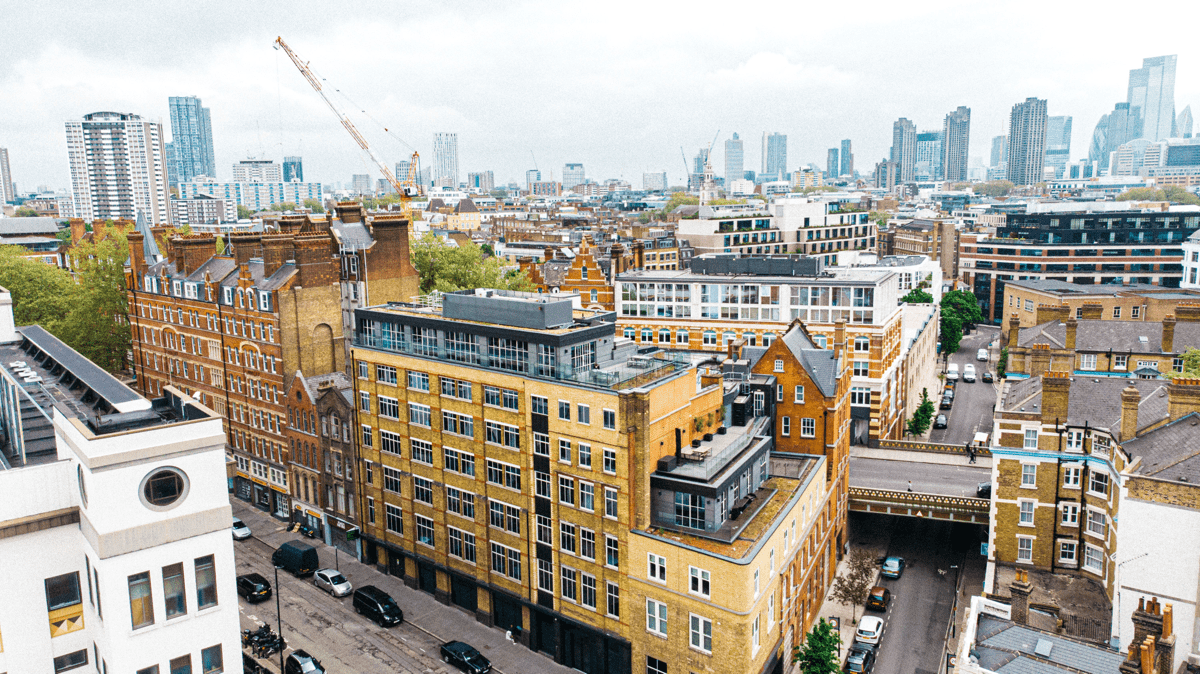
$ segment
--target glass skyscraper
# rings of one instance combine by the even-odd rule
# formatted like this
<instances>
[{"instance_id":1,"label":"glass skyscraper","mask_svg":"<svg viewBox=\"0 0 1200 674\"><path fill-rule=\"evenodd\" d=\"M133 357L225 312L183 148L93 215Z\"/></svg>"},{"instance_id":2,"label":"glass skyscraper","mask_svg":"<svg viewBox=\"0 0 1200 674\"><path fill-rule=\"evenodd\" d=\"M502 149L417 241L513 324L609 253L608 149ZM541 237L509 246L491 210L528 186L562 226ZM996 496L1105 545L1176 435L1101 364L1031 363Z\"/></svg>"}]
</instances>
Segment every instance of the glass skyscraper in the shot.
<instances>
[{"instance_id":1,"label":"glass skyscraper","mask_svg":"<svg viewBox=\"0 0 1200 674\"><path fill-rule=\"evenodd\" d=\"M1013 106L1010 119L1008 150L1007 179L1016 185L1033 185L1042 181L1046 146L1047 100L1031 97Z\"/></svg>"},{"instance_id":2,"label":"glass skyscraper","mask_svg":"<svg viewBox=\"0 0 1200 674\"><path fill-rule=\"evenodd\" d=\"M930 181L942 179L942 146L943 140L941 132L933 131L926 131L916 134L916 150L913 179L920 181Z\"/></svg>"},{"instance_id":3,"label":"glass skyscraper","mask_svg":"<svg viewBox=\"0 0 1200 674\"><path fill-rule=\"evenodd\" d=\"M917 135L915 125L906 118L901 118L893 124L893 141L889 160L897 164L899 173L896 182L907 183L914 181L915 172Z\"/></svg>"},{"instance_id":4,"label":"glass skyscraper","mask_svg":"<svg viewBox=\"0 0 1200 674\"><path fill-rule=\"evenodd\" d=\"M432 180L440 186L446 186L457 189L459 172L457 146L457 133L439 132L435 133L433 154L434 160Z\"/></svg>"},{"instance_id":5,"label":"glass skyscraper","mask_svg":"<svg viewBox=\"0 0 1200 674\"><path fill-rule=\"evenodd\" d=\"M744 171L744 146L743 142L735 131L729 140L725 141L725 186L728 191L733 181L743 179Z\"/></svg>"},{"instance_id":6,"label":"glass skyscraper","mask_svg":"<svg viewBox=\"0 0 1200 674\"><path fill-rule=\"evenodd\" d=\"M302 158L299 156L285 156L283 163L283 182L304 182L303 175Z\"/></svg>"},{"instance_id":7,"label":"glass skyscraper","mask_svg":"<svg viewBox=\"0 0 1200 674\"><path fill-rule=\"evenodd\" d=\"M1175 74L1177 55L1144 58L1142 68L1130 70L1127 101L1131 109L1139 107L1141 128L1132 138L1143 138L1153 141L1171 137L1175 121L1174 97Z\"/></svg>"},{"instance_id":8,"label":"glass skyscraper","mask_svg":"<svg viewBox=\"0 0 1200 674\"><path fill-rule=\"evenodd\" d=\"M946 181L962 182L968 180L968 163L970 120L971 110L965 106L959 106L956 110L947 114L944 120L942 135L942 151L941 174Z\"/></svg>"},{"instance_id":9,"label":"glass skyscraper","mask_svg":"<svg viewBox=\"0 0 1200 674\"><path fill-rule=\"evenodd\" d=\"M764 182L772 180L784 180L787 174L787 138L785 134L764 132L762 144L762 175L758 178Z\"/></svg>"},{"instance_id":10,"label":"glass skyscraper","mask_svg":"<svg viewBox=\"0 0 1200 674\"><path fill-rule=\"evenodd\" d=\"M854 177L854 166L851 139L845 139L841 141L840 164L840 169L841 175Z\"/></svg>"},{"instance_id":11,"label":"glass skyscraper","mask_svg":"<svg viewBox=\"0 0 1200 674\"><path fill-rule=\"evenodd\" d=\"M1069 161L1072 127L1072 116L1053 116L1047 118L1045 161L1045 166L1055 168L1055 178L1062 178L1066 165Z\"/></svg>"},{"instance_id":12,"label":"glass skyscraper","mask_svg":"<svg viewBox=\"0 0 1200 674\"><path fill-rule=\"evenodd\" d=\"M169 97L169 111L172 139L170 143L168 174L170 185L176 185L180 182L192 181L196 176L202 175L215 178L215 159L209 109L202 106L201 98L192 96Z\"/></svg>"}]
</instances>

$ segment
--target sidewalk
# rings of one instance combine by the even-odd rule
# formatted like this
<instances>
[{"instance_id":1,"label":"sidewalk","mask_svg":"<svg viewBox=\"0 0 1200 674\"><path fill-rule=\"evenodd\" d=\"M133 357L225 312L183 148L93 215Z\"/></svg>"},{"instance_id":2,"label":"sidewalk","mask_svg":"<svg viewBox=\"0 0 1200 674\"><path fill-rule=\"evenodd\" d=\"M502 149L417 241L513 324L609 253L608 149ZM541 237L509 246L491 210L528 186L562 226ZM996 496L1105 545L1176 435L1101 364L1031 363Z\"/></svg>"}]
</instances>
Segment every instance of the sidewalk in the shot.
<instances>
[{"instance_id":1,"label":"sidewalk","mask_svg":"<svg viewBox=\"0 0 1200 674\"><path fill-rule=\"evenodd\" d=\"M297 540L313 545L318 551L322 567L337 567L353 586L375 585L392 596L404 612L405 623L428 635L438 644L453 640L461 640L474 646L492 662L494 671L500 674L513 674L532 671L568 674L573 671L556 663L549 657L506 639L505 632L476 622L475 615L452 605L443 605L427 593L407 587L402 579L382 573L371 566L363 564L341 550L337 552L317 539L309 539L286 530L288 525L231 495L232 512L249 526L255 538L273 548L278 548L284 541ZM434 651L432 657L438 657Z\"/></svg>"},{"instance_id":2,"label":"sidewalk","mask_svg":"<svg viewBox=\"0 0 1200 674\"><path fill-rule=\"evenodd\" d=\"M832 617L839 618L839 634L841 638L840 657L840 665L844 668L850 645L854 644L857 625L854 619L854 612L861 618L864 614L865 608L839 603L831 597L833 584L830 584L830 592L824 599L819 611L818 617L827 620ZM881 543L875 542L870 545L852 546L852 550L856 548L865 549L875 558L885 556L888 542L886 540ZM836 567L834 578L844 575L848 569L849 555L845 555ZM879 584L879 570L876 569L873 584ZM804 641L799 641L798 645L803 645Z\"/></svg>"},{"instance_id":3,"label":"sidewalk","mask_svg":"<svg viewBox=\"0 0 1200 674\"><path fill-rule=\"evenodd\" d=\"M883 448L872 448L864 446L851 446L850 451L851 458L863 458L902 461L912 463L921 463L986 467L991 468L993 458L989 455L977 455L973 465L965 453L917 451Z\"/></svg>"}]
</instances>

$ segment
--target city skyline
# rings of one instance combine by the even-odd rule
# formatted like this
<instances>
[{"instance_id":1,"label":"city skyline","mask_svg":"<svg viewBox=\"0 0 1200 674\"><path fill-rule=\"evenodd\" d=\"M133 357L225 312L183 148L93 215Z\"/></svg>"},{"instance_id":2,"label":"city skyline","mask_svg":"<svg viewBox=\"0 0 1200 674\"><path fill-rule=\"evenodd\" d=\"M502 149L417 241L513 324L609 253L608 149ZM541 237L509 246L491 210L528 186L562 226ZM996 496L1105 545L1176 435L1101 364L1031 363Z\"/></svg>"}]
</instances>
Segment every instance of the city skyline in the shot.
<instances>
[{"instance_id":1,"label":"city skyline","mask_svg":"<svg viewBox=\"0 0 1200 674\"><path fill-rule=\"evenodd\" d=\"M1178 53L1174 113L1200 99L1200 51L1161 46L1179 43L1174 25L1161 34L1120 40L1120 49L1100 54L1074 54L1062 47L1039 44L1034 28L1003 19L985 26L982 12L919 7L906 13L881 5L867 30L856 29L844 49L826 49L828 37L797 48L784 29L792 10L784 9L777 24L705 53L681 39L657 40L652 53L631 60L596 33L569 31L587 70L602 72L592 87L582 87L567 75L550 84L495 87L466 72L481 65L470 49L449 57L438 54L420 28L459 20L468 43L502 18L501 32L518 44L550 27L590 21L582 11L568 10L547 19L535 4L502 12L482 6L459 9L427 8L422 15L378 6L368 30L346 18L316 28L291 17L232 21L218 16L202 36L162 36L160 19L133 20L138 11L119 8L85 28L66 5L49 4L45 13L59 28L48 33L30 17L12 14L14 39L0 49L0 84L24 104L0 110L0 124L20 188L68 186L60 128L64 121L97 111L118 110L167 123L169 96L196 95L213 111L217 173L245 157L305 156L306 180L344 182L364 169L361 153L300 75L269 44L281 33L323 78L356 102L351 116L388 164L408 158L414 146L431 167L433 133L449 129L461 135L459 175L492 169L499 184L520 180L531 161L530 150L549 167L580 160L596 180L619 176L636 184L641 173L667 171L670 185L685 182L678 146L693 149L709 142L718 128L717 152L734 131L754 140L766 130L789 135L789 171L809 163L824 164L826 151L848 137L869 164L889 154L888 124L904 115L922 129L938 128L946 112L961 104L970 107L976 132L968 156L988 157L988 138L1003 132L1012 102L1033 96L1048 100L1049 114L1074 116L1071 160L1083 158L1095 120L1127 95L1128 75L1150 57ZM888 23L915 36L954 36L883 64L861 55ZM414 36L402 86L364 63L385 62L397 48L379 39L403 21ZM630 67L661 56L679 70L662 95L651 95ZM1033 48L1003 62L977 48L980 37L1008 27L1007 40L1028 41ZM913 66L931 54L959 50L962 73L913 76ZM1045 20L1066 17L1099 38L1117 31L1099 19L1051 8ZM624 29L624 39L634 40L673 13L639 6L640 20ZM566 67L549 58L563 37L549 44L523 47L529 60L548 62L557 71ZM184 24L212 18L197 10L175 9L162 19ZM811 17L836 29L850 20L829 10ZM373 59L352 59L343 46L358 41ZM542 96L569 102L530 109L528 103ZM743 157L746 167L761 164L757 147ZM40 36L17 52L24 30ZM113 49L113 41L138 44L133 51ZM451 81L461 75L471 86L456 88ZM905 86L889 82L904 71ZM946 31L948 25L969 26L965 31ZM628 138L632 147L607 139Z\"/></svg>"}]
</instances>

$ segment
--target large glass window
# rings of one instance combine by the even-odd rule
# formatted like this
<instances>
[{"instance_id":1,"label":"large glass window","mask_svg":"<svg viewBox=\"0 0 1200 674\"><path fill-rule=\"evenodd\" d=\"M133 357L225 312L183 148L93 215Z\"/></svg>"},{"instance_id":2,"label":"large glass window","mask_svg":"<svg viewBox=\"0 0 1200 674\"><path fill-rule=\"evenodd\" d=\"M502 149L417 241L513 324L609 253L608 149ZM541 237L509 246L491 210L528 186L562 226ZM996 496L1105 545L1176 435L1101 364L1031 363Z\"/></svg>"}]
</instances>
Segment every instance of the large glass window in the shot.
<instances>
[{"instance_id":1,"label":"large glass window","mask_svg":"<svg viewBox=\"0 0 1200 674\"><path fill-rule=\"evenodd\" d=\"M185 584L183 574L183 566L181 562L163 568L163 585L164 599L167 619L186 614Z\"/></svg>"},{"instance_id":2,"label":"large glass window","mask_svg":"<svg viewBox=\"0 0 1200 674\"><path fill-rule=\"evenodd\" d=\"M685 526L690 528L705 529L705 498L701 495L691 494L683 492L675 492L675 499L676 525Z\"/></svg>"},{"instance_id":3,"label":"large glass window","mask_svg":"<svg viewBox=\"0 0 1200 674\"><path fill-rule=\"evenodd\" d=\"M213 646L206 648L201 651L202 670L203 674L215 674L223 672L223 657L221 644L218 644Z\"/></svg>"},{"instance_id":4,"label":"large glass window","mask_svg":"<svg viewBox=\"0 0 1200 674\"><path fill-rule=\"evenodd\" d=\"M149 571L128 576L128 584L132 622L132 627L136 629L153 624L154 620L151 584Z\"/></svg>"},{"instance_id":5,"label":"large glass window","mask_svg":"<svg viewBox=\"0 0 1200 674\"><path fill-rule=\"evenodd\" d=\"M45 588L47 603L47 610L52 611L81 603L81 594L78 571L45 579Z\"/></svg>"},{"instance_id":6,"label":"large glass window","mask_svg":"<svg viewBox=\"0 0 1200 674\"><path fill-rule=\"evenodd\" d=\"M197 595L197 608L202 609L217 605L218 601L214 561L213 554L195 559L195 566L196 587Z\"/></svg>"},{"instance_id":7,"label":"large glass window","mask_svg":"<svg viewBox=\"0 0 1200 674\"><path fill-rule=\"evenodd\" d=\"M71 670L88 665L88 653L87 649L82 649L71 653L56 657L53 660L54 672L56 673Z\"/></svg>"}]
</instances>

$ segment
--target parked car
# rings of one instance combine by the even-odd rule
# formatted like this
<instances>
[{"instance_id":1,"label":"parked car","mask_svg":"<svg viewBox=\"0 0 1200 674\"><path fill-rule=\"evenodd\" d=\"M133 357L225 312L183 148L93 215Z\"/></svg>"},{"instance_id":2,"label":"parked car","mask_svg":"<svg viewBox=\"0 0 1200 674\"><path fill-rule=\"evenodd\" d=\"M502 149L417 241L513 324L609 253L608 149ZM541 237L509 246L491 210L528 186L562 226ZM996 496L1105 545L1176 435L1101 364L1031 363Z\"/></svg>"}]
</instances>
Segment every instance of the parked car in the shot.
<instances>
[{"instance_id":1,"label":"parked car","mask_svg":"<svg viewBox=\"0 0 1200 674\"><path fill-rule=\"evenodd\" d=\"M986 383L992 383L994 380L993 374L989 371L985 371L982 375L982 381Z\"/></svg>"},{"instance_id":2,"label":"parked car","mask_svg":"<svg viewBox=\"0 0 1200 674\"><path fill-rule=\"evenodd\" d=\"M959 377L959 367L957 363L952 363L948 365L947 372L945 376L947 381L956 381Z\"/></svg>"},{"instance_id":3,"label":"parked car","mask_svg":"<svg viewBox=\"0 0 1200 674\"><path fill-rule=\"evenodd\" d=\"M977 487L977 498L991 498L992 484L989 482L980 482Z\"/></svg>"},{"instance_id":4,"label":"parked car","mask_svg":"<svg viewBox=\"0 0 1200 674\"><path fill-rule=\"evenodd\" d=\"M319 588L325 590L334 596L339 598L347 596L352 592L353 588L349 581L338 571L334 569L319 569L314 574L314 584Z\"/></svg>"},{"instance_id":5,"label":"parked car","mask_svg":"<svg viewBox=\"0 0 1200 674\"><path fill-rule=\"evenodd\" d=\"M953 402L953 396L943 396L940 403L939 408L942 409L951 409Z\"/></svg>"},{"instance_id":6,"label":"parked car","mask_svg":"<svg viewBox=\"0 0 1200 674\"><path fill-rule=\"evenodd\" d=\"M356 612L369 618L382 627L389 627L403 623L403 613L392 597L385 592L374 586L369 585L354 590L352 602Z\"/></svg>"},{"instance_id":7,"label":"parked car","mask_svg":"<svg viewBox=\"0 0 1200 674\"><path fill-rule=\"evenodd\" d=\"M955 388L948 386L943 389L943 394L942 392L943 397L947 397L954 398L955 396Z\"/></svg>"},{"instance_id":8,"label":"parked car","mask_svg":"<svg viewBox=\"0 0 1200 674\"><path fill-rule=\"evenodd\" d=\"M890 601L890 592L887 588L880 586L876 586L870 590L866 604L866 609L885 611Z\"/></svg>"},{"instance_id":9,"label":"parked car","mask_svg":"<svg viewBox=\"0 0 1200 674\"><path fill-rule=\"evenodd\" d=\"M234 540L244 540L251 537L252 533L249 527L244 524L239 518L235 517L234 516L232 524L232 535Z\"/></svg>"},{"instance_id":10,"label":"parked car","mask_svg":"<svg viewBox=\"0 0 1200 674\"><path fill-rule=\"evenodd\" d=\"M299 541L284 542L272 555L272 562L275 566L288 571L298 577L308 576L316 570L319 564L317 552L313 546Z\"/></svg>"},{"instance_id":11,"label":"parked car","mask_svg":"<svg viewBox=\"0 0 1200 674\"><path fill-rule=\"evenodd\" d=\"M440 650L443 661L471 674L485 674L491 671L491 662L473 647L460 641L451 641L442 645Z\"/></svg>"},{"instance_id":12,"label":"parked car","mask_svg":"<svg viewBox=\"0 0 1200 674\"><path fill-rule=\"evenodd\" d=\"M325 674L326 671L318 660L313 657L303 650L297 650L288 655L285 663L284 674Z\"/></svg>"},{"instance_id":13,"label":"parked car","mask_svg":"<svg viewBox=\"0 0 1200 674\"><path fill-rule=\"evenodd\" d=\"M855 641L869 644L879 644L883 627L883 620L875 616L865 616L860 619L855 636Z\"/></svg>"},{"instance_id":14,"label":"parked car","mask_svg":"<svg viewBox=\"0 0 1200 674\"><path fill-rule=\"evenodd\" d=\"M272 589L268 580L256 572L247 574L236 577L236 586L238 595L246 598L248 602L255 603L266 600L271 597Z\"/></svg>"},{"instance_id":15,"label":"parked car","mask_svg":"<svg viewBox=\"0 0 1200 674\"><path fill-rule=\"evenodd\" d=\"M905 564L904 558L896 556L889 556L884 561L881 572L881 576L892 579L897 579L901 577Z\"/></svg>"},{"instance_id":16,"label":"parked car","mask_svg":"<svg viewBox=\"0 0 1200 674\"><path fill-rule=\"evenodd\" d=\"M871 643L861 642L856 642L849 648L845 671L854 674L870 674L873 670L873 666L875 662L877 646Z\"/></svg>"},{"instance_id":17,"label":"parked car","mask_svg":"<svg viewBox=\"0 0 1200 674\"><path fill-rule=\"evenodd\" d=\"M970 383L974 383L976 380L976 370L974 364L966 364L963 369L962 376L963 381Z\"/></svg>"},{"instance_id":18,"label":"parked car","mask_svg":"<svg viewBox=\"0 0 1200 674\"><path fill-rule=\"evenodd\" d=\"M933 424L933 428L938 429L943 429L947 428L948 424L947 417L945 414L938 414L935 419Z\"/></svg>"},{"instance_id":19,"label":"parked car","mask_svg":"<svg viewBox=\"0 0 1200 674\"><path fill-rule=\"evenodd\" d=\"M980 348L977 352L977 360L981 362L989 362L989 354L987 348Z\"/></svg>"}]
</instances>

